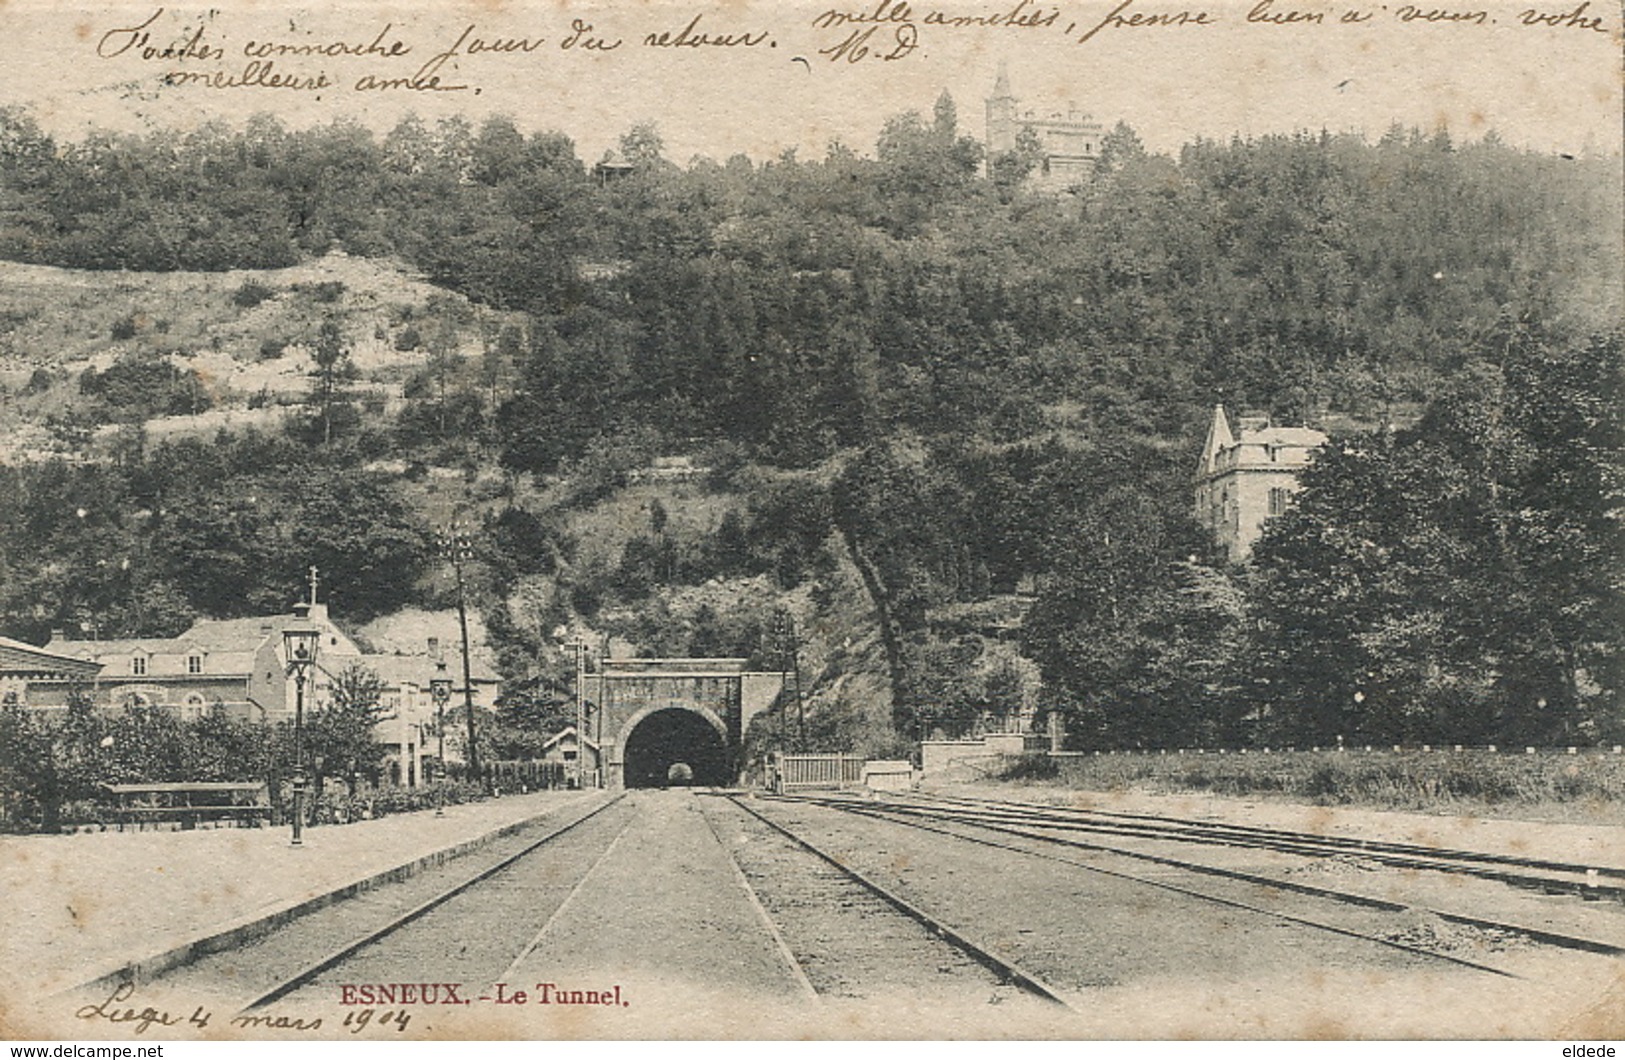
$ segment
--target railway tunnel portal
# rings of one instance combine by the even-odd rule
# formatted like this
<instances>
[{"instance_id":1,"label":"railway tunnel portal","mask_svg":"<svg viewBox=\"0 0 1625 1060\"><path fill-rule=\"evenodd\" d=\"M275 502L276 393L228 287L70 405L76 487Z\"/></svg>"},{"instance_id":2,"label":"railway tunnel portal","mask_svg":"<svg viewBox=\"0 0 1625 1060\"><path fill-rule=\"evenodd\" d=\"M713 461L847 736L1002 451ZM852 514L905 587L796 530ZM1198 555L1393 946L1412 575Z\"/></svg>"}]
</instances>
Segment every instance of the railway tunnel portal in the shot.
<instances>
[{"instance_id":1,"label":"railway tunnel portal","mask_svg":"<svg viewBox=\"0 0 1625 1060\"><path fill-rule=\"evenodd\" d=\"M595 711L589 731L596 733L603 765L603 783L610 788L666 786L670 783L723 786L737 783L744 768L742 738L754 715L771 707L786 686L783 673L750 671L743 658L659 658L655 659L604 659L589 680Z\"/></svg>"}]
</instances>

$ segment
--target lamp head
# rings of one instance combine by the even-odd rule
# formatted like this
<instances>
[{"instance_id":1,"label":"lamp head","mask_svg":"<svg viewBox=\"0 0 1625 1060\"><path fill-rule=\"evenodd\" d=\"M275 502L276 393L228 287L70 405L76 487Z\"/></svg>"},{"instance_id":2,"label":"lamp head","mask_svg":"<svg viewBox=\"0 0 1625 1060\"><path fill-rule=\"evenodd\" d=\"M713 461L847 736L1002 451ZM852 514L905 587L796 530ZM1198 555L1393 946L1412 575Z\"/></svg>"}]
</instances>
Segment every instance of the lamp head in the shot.
<instances>
[{"instance_id":1,"label":"lamp head","mask_svg":"<svg viewBox=\"0 0 1625 1060\"><path fill-rule=\"evenodd\" d=\"M290 675L301 675L316 663L322 631L308 619L309 606L302 604L295 607L295 618L283 631L286 664Z\"/></svg>"},{"instance_id":2,"label":"lamp head","mask_svg":"<svg viewBox=\"0 0 1625 1060\"><path fill-rule=\"evenodd\" d=\"M452 689L452 683L447 671L446 663L442 660L437 663L435 676L430 680L430 691L432 699L438 704L442 705L449 700Z\"/></svg>"}]
</instances>

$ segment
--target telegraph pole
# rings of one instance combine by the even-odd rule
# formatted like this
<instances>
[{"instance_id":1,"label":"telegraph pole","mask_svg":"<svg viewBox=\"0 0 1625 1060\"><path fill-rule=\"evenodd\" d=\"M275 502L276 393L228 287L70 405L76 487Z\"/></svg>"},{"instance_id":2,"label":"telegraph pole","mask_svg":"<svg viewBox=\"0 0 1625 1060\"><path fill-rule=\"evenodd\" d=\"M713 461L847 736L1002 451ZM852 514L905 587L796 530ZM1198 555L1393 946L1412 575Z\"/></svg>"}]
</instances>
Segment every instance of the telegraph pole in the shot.
<instances>
[{"instance_id":1,"label":"telegraph pole","mask_svg":"<svg viewBox=\"0 0 1625 1060\"><path fill-rule=\"evenodd\" d=\"M779 645L782 677L785 687L794 697L797 722L796 750L804 753L806 749L806 730L805 715L799 680L799 652L794 620L788 611L780 610L777 617L777 630L780 640ZM786 713L781 710L781 746L785 741Z\"/></svg>"},{"instance_id":2,"label":"telegraph pole","mask_svg":"<svg viewBox=\"0 0 1625 1060\"><path fill-rule=\"evenodd\" d=\"M459 526L454 523L448 534L442 537L441 545L443 554L450 558L455 573L457 607L461 638L461 656L464 687L464 698L467 715L468 750L468 766L471 779L477 782L480 775L476 736L475 710L472 691L470 653L463 562L473 556L472 542Z\"/></svg>"}]
</instances>

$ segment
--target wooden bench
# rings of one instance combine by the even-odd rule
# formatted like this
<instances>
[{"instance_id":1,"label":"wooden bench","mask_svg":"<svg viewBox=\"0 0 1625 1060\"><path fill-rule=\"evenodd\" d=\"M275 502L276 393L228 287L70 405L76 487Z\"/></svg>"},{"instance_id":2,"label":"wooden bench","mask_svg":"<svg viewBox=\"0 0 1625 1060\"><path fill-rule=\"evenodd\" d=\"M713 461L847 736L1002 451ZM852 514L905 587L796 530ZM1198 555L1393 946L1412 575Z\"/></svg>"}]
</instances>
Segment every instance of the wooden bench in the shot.
<instances>
[{"instance_id":1,"label":"wooden bench","mask_svg":"<svg viewBox=\"0 0 1625 1060\"><path fill-rule=\"evenodd\" d=\"M189 783L105 784L101 787L113 798L112 815L121 831L128 824L140 828L150 824L177 822L182 830L193 830L203 821L230 821L241 827L257 826L270 820L271 809L265 798L265 785L255 783L195 782Z\"/></svg>"}]
</instances>

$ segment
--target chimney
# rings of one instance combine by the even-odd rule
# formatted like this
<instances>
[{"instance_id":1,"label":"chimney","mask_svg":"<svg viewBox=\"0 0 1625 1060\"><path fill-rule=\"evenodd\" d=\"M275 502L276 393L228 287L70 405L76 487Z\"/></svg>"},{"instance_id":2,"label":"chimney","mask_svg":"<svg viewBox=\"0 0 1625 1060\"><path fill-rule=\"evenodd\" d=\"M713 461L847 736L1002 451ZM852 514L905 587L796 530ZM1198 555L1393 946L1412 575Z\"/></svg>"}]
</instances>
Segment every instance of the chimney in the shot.
<instances>
[{"instance_id":1,"label":"chimney","mask_svg":"<svg viewBox=\"0 0 1625 1060\"><path fill-rule=\"evenodd\" d=\"M441 657L440 638L433 636L427 638L428 655L432 659L438 661Z\"/></svg>"}]
</instances>

